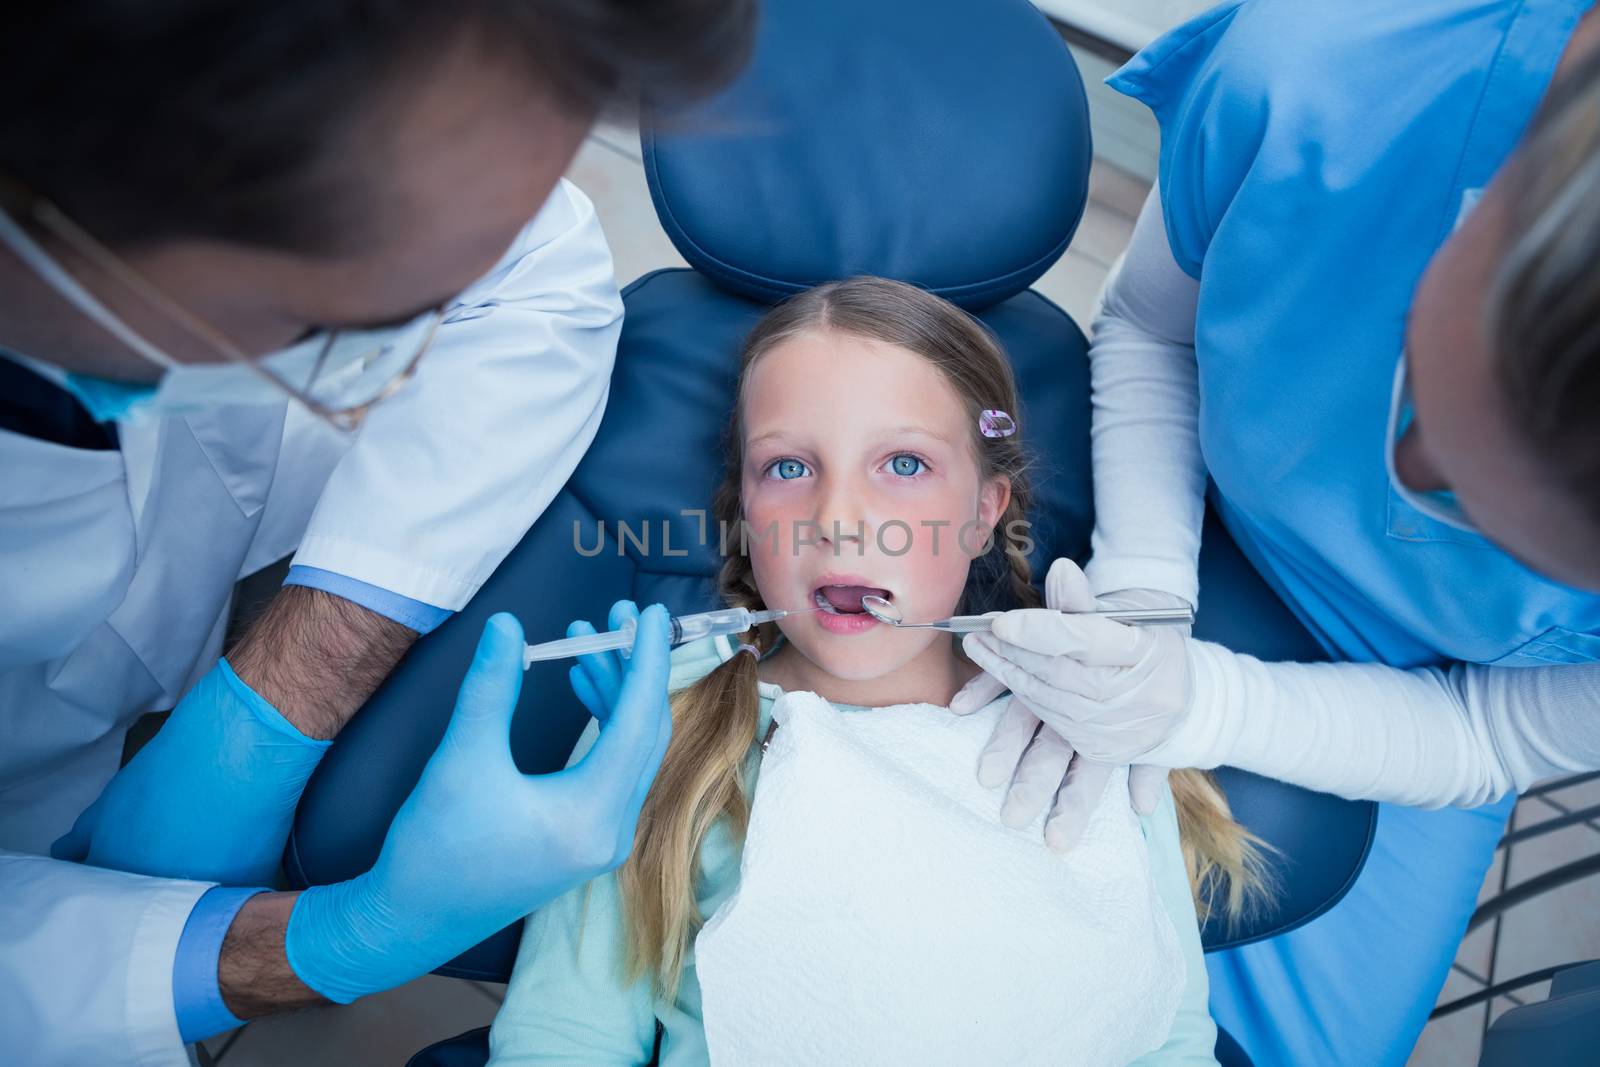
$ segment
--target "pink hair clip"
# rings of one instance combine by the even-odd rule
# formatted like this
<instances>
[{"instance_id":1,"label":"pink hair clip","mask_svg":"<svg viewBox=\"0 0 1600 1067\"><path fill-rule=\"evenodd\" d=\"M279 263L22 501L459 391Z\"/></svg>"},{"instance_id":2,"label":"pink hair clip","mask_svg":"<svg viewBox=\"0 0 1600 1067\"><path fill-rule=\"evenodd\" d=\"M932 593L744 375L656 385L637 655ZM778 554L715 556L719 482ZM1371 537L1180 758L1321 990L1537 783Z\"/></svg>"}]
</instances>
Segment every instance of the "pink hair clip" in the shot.
<instances>
[{"instance_id":1,"label":"pink hair clip","mask_svg":"<svg viewBox=\"0 0 1600 1067\"><path fill-rule=\"evenodd\" d=\"M987 409L980 412L979 421L980 432L986 437L993 438L1001 438L1013 435L1017 430L1016 422L1008 413L997 409Z\"/></svg>"}]
</instances>

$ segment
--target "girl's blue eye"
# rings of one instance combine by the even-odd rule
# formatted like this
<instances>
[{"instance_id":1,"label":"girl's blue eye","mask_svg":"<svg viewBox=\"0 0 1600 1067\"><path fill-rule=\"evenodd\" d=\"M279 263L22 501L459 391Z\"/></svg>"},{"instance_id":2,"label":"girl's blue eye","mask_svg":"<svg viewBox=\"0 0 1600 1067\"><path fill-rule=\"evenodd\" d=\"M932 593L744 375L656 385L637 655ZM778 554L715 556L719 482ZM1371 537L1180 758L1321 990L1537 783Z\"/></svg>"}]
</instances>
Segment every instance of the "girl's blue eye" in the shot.
<instances>
[{"instance_id":1,"label":"girl's blue eye","mask_svg":"<svg viewBox=\"0 0 1600 1067\"><path fill-rule=\"evenodd\" d=\"M787 458L775 461L769 468L769 472L775 472L779 480L790 480L804 476L806 469L805 465L797 459Z\"/></svg>"},{"instance_id":2,"label":"girl's blue eye","mask_svg":"<svg viewBox=\"0 0 1600 1067\"><path fill-rule=\"evenodd\" d=\"M911 454L901 454L894 457L891 462L894 473L907 477L911 477L921 473L925 465L919 457Z\"/></svg>"}]
</instances>

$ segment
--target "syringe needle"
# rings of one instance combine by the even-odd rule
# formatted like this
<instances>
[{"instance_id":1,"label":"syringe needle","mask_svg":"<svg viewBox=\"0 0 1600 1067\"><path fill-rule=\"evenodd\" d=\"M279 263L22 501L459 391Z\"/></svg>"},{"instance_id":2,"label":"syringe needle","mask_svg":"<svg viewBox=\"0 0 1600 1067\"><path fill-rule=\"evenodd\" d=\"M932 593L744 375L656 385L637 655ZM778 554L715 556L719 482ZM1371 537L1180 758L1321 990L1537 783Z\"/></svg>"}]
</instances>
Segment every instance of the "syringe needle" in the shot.
<instances>
[{"instance_id":1,"label":"syringe needle","mask_svg":"<svg viewBox=\"0 0 1600 1067\"><path fill-rule=\"evenodd\" d=\"M794 609L771 609L751 612L751 618L752 624L757 624L776 621L784 617L821 610L818 606L813 605L809 607Z\"/></svg>"}]
</instances>

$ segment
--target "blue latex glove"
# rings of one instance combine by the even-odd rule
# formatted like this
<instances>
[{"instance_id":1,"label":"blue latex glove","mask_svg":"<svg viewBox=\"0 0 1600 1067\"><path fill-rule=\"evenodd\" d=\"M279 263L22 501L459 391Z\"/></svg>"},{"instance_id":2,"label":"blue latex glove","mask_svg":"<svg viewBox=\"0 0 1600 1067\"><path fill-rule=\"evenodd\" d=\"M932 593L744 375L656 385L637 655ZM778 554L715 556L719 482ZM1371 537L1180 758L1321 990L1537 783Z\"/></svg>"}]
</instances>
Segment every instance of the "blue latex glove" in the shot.
<instances>
[{"instance_id":1,"label":"blue latex glove","mask_svg":"<svg viewBox=\"0 0 1600 1067\"><path fill-rule=\"evenodd\" d=\"M240 886L271 885L277 873L295 808L306 783L330 743L308 738L243 682L223 659L184 696L159 731L107 785L101 795L51 848L52 857L143 874L187 878Z\"/></svg>"},{"instance_id":2,"label":"blue latex glove","mask_svg":"<svg viewBox=\"0 0 1600 1067\"><path fill-rule=\"evenodd\" d=\"M603 725L609 718L618 701L628 662L616 649L578 657L577 662L569 670L569 679L572 689L586 709ZM640 612L633 601L622 600L615 603L609 612L607 625L610 631L620 631L629 621L637 624ZM571 637L591 635L597 632L594 626L585 620L577 620L569 625L566 636Z\"/></svg>"},{"instance_id":3,"label":"blue latex glove","mask_svg":"<svg viewBox=\"0 0 1600 1067\"><path fill-rule=\"evenodd\" d=\"M641 613L633 653L621 676L616 700L593 747L580 762L558 773L528 777L516 768L509 747L509 729L523 680L523 632L515 618L501 613L489 619L458 697L453 717L417 785L396 814L373 869L349 881L304 890L291 913L286 936L287 960L305 985L342 1004L422 975L568 890L620 865L631 850L639 810L670 739L668 615L654 604Z\"/></svg>"}]
</instances>

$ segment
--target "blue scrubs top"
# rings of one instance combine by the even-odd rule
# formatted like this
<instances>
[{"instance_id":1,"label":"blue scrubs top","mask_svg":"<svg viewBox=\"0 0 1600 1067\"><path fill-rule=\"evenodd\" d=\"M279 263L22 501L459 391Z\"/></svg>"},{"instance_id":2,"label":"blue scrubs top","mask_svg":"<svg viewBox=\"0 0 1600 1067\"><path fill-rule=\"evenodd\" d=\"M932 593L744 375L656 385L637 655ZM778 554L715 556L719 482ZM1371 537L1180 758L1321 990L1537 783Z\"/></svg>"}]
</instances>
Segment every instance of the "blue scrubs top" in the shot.
<instances>
[{"instance_id":1,"label":"blue scrubs top","mask_svg":"<svg viewBox=\"0 0 1600 1067\"><path fill-rule=\"evenodd\" d=\"M1200 282L1196 329L1202 450L1215 485L1212 503L1257 569L1335 657L1408 666L1455 660L1522 667L1600 660L1600 597L1548 581L1480 537L1432 520L1402 501L1389 484L1383 453L1391 390L1413 292L1427 264L1512 151L1536 110L1569 37L1592 0L1235 0L1198 17L1154 42L1109 80L1113 87L1148 104L1161 127L1160 186L1169 242L1178 265ZM1258 1064L1401 1066L1421 1032L1457 948L1512 802L1437 812L1383 805L1368 862L1346 897L1321 917L1287 934L1208 957L1212 1013Z\"/></svg>"},{"instance_id":2,"label":"blue scrubs top","mask_svg":"<svg viewBox=\"0 0 1600 1067\"><path fill-rule=\"evenodd\" d=\"M1200 437L1223 519L1247 555L1330 651L1347 658L1407 666L1453 660L1512 665L1585 662L1600 658L1600 598L1542 578L1485 539L1432 520L1405 503L1389 484L1383 452L1391 388L1413 291L1430 259L1511 152L1534 113L1575 24L1593 0L1528 0L1522 3L1451 0L1248 0L1221 5L1154 42L1109 80L1113 87L1148 104L1161 125L1160 186L1170 245L1179 266L1200 281L1196 339L1201 394Z\"/></svg>"}]
</instances>

